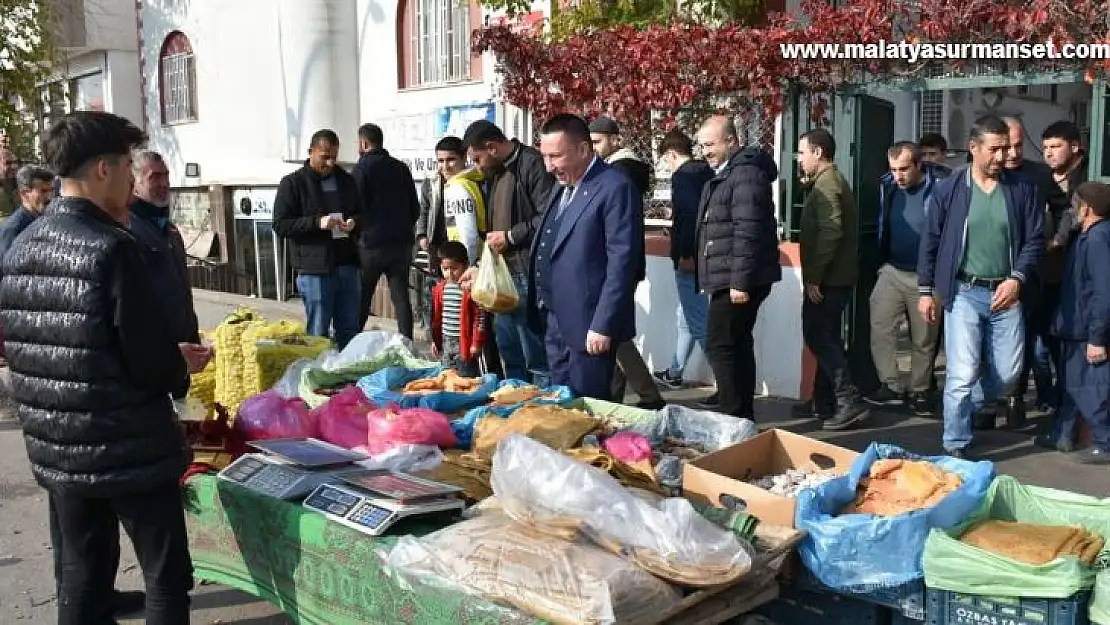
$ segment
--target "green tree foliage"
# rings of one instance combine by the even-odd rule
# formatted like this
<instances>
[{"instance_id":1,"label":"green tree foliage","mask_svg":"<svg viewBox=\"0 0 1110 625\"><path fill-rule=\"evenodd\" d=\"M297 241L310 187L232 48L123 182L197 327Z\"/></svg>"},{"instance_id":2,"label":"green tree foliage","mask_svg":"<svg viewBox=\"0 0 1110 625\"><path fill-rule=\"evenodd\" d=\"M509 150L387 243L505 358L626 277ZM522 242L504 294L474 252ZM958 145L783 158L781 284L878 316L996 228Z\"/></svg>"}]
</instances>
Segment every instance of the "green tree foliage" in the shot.
<instances>
[{"instance_id":1,"label":"green tree foliage","mask_svg":"<svg viewBox=\"0 0 1110 625\"><path fill-rule=\"evenodd\" d=\"M41 0L0 0L0 128L8 134L11 147L19 155L27 159L33 153L35 124L20 107L20 102L26 102L30 108L37 111L40 87L49 74L54 56L53 35L55 27L51 15L51 4Z\"/></svg>"},{"instance_id":2,"label":"green tree foliage","mask_svg":"<svg viewBox=\"0 0 1110 625\"><path fill-rule=\"evenodd\" d=\"M549 34L554 40L621 26L629 26L639 29L681 21L702 24L737 23L747 25L757 24L765 17L763 0L654 0L574 0L560 8L559 3L553 3ZM502 10L511 16L527 13L531 10L531 0L481 0L482 5L494 10Z\"/></svg>"}]
</instances>

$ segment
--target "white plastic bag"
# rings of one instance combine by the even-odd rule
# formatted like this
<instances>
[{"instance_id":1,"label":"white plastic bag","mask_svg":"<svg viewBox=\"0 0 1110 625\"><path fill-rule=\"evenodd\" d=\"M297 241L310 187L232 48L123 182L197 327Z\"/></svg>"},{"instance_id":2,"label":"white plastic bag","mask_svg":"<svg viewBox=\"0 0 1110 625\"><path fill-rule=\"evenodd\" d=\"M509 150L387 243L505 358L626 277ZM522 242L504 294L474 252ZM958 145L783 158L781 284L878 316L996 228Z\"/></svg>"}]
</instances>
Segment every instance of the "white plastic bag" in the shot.
<instances>
[{"instance_id":1,"label":"white plastic bag","mask_svg":"<svg viewBox=\"0 0 1110 625\"><path fill-rule=\"evenodd\" d=\"M504 258L490 248L488 244L484 244L484 248L479 267L471 289L471 295L475 303L485 310L494 313L508 313L516 309L520 303L520 297Z\"/></svg>"}]
</instances>

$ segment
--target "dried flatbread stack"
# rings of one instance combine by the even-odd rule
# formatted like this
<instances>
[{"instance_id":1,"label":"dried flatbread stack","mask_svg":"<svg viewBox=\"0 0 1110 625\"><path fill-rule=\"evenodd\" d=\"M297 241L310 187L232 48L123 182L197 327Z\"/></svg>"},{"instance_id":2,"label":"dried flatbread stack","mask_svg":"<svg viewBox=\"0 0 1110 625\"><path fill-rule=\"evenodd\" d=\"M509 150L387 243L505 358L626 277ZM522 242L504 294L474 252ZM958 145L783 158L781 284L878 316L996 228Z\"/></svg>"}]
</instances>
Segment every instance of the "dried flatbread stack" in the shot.
<instances>
[{"instance_id":1,"label":"dried flatbread stack","mask_svg":"<svg viewBox=\"0 0 1110 625\"><path fill-rule=\"evenodd\" d=\"M1034 565L1042 565L1061 557L1073 556L1087 566L1092 566L1105 546L1104 538L1079 526L1051 526L996 520L985 520L974 525L960 537L959 541L1008 558Z\"/></svg>"},{"instance_id":2,"label":"dried flatbread stack","mask_svg":"<svg viewBox=\"0 0 1110 625\"><path fill-rule=\"evenodd\" d=\"M431 469L419 472L421 477L450 484L462 488L464 496L469 500L480 501L492 495L490 484L491 465L489 461L469 452L458 450L444 450L444 458L442 463Z\"/></svg>"},{"instance_id":3,"label":"dried flatbread stack","mask_svg":"<svg viewBox=\"0 0 1110 625\"><path fill-rule=\"evenodd\" d=\"M665 495L666 492L656 479L654 468L648 460L643 460L633 463L626 463L616 458L604 450L592 447L564 450L565 454L583 463L592 465L605 471L617 479L625 486L631 489L639 489Z\"/></svg>"},{"instance_id":4,"label":"dried flatbread stack","mask_svg":"<svg viewBox=\"0 0 1110 625\"><path fill-rule=\"evenodd\" d=\"M484 417L475 426L473 440L473 450L481 456L491 458L499 442L511 434L522 434L553 449L563 450L577 447L585 436L595 429L600 421L588 413L581 410L549 405L528 405L517 410L507 418L494 415Z\"/></svg>"},{"instance_id":5,"label":"dried flatbread stack","mask_svg":"<svg viewBox=\"0 0 1110 625\"><path fill-rule=\"evenodd\" d=\"M861 480L854 501L845 509L844 513L872 514L891 517L918 510L930 508L963 484L959 475L948 472L929 462L897 459L876 460L872 465L868 477Z\"/></svg>"},{"instance_id":6,"label":"dried flatbread stack","mask_svg":"<svg viewBox=\"0 0 1110 625\"><path fill-rule=\"evenodd\" d=\"M435 376L411 381L403 387L402 393L409 394L426 394L444 392L469 393L482 384L483 380L479 377L471 378L461 377L455 369L446 369Z\"/></svg>"},{"instance_id":7,"label":"dried flatbread stack","mask_svg":"<svg viewBox=\"0 0 1110 625\"><path fill-rule=\"evenodd\" d=\"M524 385L515 387L509 386L503 387L491 393L490 396L491 403L500 406L510 406L529 401L544 396L543 391L538 387L534 385ZM548 395L554 397L555 393L552 393Z\"/></svg>"},{"instance_id":8,"label":"dried flatbread stack","mask_svg":"<svg viewBox=\"0 0 1110 625\"><path fill-rule=\"evenodd\" d=\"M655 617L672 609L681 600L677 590L632 564L587 543L567 541L533 531L501 514L492 513L459 523L423 538L422 546L435 556L440 573L457 583L477 591L489 600L509 604L553 623L564 624L598 624L610 622L652 622Z\"/></svg>"}]
</instances>

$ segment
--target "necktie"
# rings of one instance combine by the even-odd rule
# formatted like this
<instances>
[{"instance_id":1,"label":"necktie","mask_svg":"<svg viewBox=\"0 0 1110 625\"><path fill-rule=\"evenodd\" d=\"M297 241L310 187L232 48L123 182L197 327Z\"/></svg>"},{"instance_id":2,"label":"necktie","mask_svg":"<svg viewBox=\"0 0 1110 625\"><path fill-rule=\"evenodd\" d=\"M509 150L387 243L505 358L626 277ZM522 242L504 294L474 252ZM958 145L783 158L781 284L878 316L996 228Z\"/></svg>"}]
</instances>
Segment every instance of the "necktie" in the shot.
<instances>
[{"instance_id":1,"label":"necktie","mask_svg":"<svg viewBox=\"0 0 1110 625\"><path fill-rule=\"evenodd\" d=\"M566 208L569 204L574 195L575 187L571 185L565 186L560 201L559 209L556 217L561 218Z\"/></svg>"}]
</instances>

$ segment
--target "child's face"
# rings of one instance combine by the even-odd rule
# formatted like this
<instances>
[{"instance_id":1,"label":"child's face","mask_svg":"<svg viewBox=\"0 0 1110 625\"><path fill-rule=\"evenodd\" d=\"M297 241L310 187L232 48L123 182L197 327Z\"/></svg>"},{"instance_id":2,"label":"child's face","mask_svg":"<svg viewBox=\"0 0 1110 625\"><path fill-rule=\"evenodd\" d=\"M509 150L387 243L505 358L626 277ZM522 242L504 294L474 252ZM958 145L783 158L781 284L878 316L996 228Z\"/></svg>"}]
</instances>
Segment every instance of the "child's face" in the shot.
<instances>
[{"instance_id":1,"label":"child's face","mask_svg":"<svg viewBox=\"0 0 1110 625\"><path fill-rule=\"evenodd\" d=\"M468 267L467 263L452 259L441 259L440 268L445 279L450 283L457 283L459 279Z\"/></svg>"}]
</instances>

